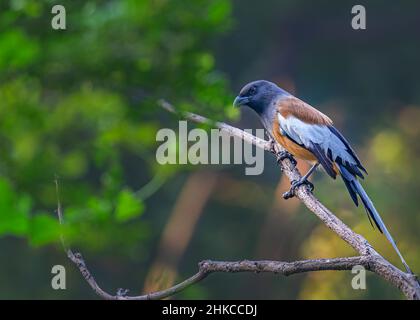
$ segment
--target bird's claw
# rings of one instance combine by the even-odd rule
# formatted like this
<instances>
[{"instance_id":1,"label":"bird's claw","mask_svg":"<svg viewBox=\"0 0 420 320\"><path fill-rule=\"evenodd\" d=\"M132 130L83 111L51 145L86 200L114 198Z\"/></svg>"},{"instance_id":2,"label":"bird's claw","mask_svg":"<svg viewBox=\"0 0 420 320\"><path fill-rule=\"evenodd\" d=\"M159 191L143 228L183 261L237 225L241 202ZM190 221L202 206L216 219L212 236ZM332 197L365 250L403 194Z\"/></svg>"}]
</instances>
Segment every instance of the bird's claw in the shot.
<instances>
[{"instance_id":1,"label":"bird's claw","mask_svg":"<svg viewBox=\"0 0 420 320\"><path fill-rule=\"evenodd\" d=\"M274 139L270 138L269 139L270 147L270 151L275 154L277 153L275 152L277 152L275 147L276 143Z\"/></svg>"},{"instance_id":2,"label":"bird's claw","mask_svg":"<svg viewBox=\"0 0 420 320\"><path fill-rule=\"evenodd\" d=\"M119 288L117 291L116 295L119 297L123 297L127 296L127 295L129 291L128 289Z\"/></svg>"},{"instance_id":3,"label":"bird's claw","mask_svg":"<svg viewBox=\"0 0 420 320\"><path fill-rule=\"evenodd\" d=\"M283 198L287 200L288 199L293 198L298 187L299 187L302 185L307 185L311 193L314 189L314 185L309 180L305 179L304 180L300 179L302 180L293 180L291 183L291 187L288 191L283 194Z\"/></svg>"},{"instance_id":4,"label":"bird's claw","mask_svg":"<svg viewBox=\"0 0 420 320\"><path fill-rule=\"evenodd\" d=\"M293 166L295 166L297 165L297 161L294 158L289 152L285 151L281 151L276 154L277 159L277 163L279 164L285 159L289 159Z\"/></svg>"}]
</instances>

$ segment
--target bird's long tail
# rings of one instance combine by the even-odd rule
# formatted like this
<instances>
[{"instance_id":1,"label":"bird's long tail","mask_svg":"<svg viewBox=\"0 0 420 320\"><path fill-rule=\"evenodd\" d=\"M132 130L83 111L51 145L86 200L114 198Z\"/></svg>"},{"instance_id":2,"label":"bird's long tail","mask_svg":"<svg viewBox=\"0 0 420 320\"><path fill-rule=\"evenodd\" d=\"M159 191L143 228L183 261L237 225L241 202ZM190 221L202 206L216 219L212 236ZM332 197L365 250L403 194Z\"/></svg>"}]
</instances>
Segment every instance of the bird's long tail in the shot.
<instances>
[{"instance_id":1,"label":"bird's long tail","mask_svg":"<svg viewBox=\"0 0 420 320\"><path fill-rule=\"evenodd\" d=\"M408 273L413 273L405 261L396 244L393 238L388 230L379 214L367 194L358 180L356 176L351 173L342 165L338 165L340 170L341 175L346 186L353 200L357 207L358 203L357 195L359 196L367 212L369 219L373 220L375 224L381 233L384 233L389 242L390 242L400 258L405 267Z\"/></svg>"}]
</instances>

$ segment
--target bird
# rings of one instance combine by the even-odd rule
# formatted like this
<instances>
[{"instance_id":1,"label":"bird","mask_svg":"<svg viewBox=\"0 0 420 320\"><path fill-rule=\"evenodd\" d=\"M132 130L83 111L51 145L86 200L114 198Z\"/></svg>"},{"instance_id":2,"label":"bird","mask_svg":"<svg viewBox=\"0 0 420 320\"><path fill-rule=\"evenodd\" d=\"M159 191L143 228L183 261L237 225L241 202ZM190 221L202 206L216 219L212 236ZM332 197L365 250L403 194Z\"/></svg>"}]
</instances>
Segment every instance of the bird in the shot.
<instances>
[{"instance_id":1,"label":"bird","mask_svg":"<svg viewBox=\"0 0 420 320\"><path fill-rule=\"evenodd\" d=\"M379 231L384 234L398 255L407 271L412 274L411 270L399 250L393 238L371 200L362 186L359 180L364 178L367 173L356 153L344 136L334 127L333 122L329 117L312 106L289 93L272 82L264 80L258 80L246 84L240 91L233 103L234 107L247 106L256 112L266 130L271 141L279 143L286 151L281 151L277 154L278 162L287 158L296 166L295 157L309 162L312 166L298 181L292 181L290 190L282 196L286 199L291 198L299 186L306 184L312 193L314 186L308 179L315 170L320 165L331 178L335 179L340 175L354 203L357 207L360 199L367 213L370 223L374 222Z\"/></svg>"}]
</instances>

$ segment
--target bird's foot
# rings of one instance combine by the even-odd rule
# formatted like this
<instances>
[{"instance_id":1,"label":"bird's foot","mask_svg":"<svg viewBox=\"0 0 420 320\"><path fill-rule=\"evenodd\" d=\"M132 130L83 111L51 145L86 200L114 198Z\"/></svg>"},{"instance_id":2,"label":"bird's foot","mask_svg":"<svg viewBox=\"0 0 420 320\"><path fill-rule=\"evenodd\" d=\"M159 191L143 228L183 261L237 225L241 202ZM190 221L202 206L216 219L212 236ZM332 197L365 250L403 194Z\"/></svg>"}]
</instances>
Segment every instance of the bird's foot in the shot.
<instances>
[{"instance_id":1,"label":"bird's foot","mask_svg":"<svg viewBox=\"0 0 420 320\"><path fill-rule=\"evenodd\" d=\"M288 191L283 194L283 198L287 200L288 199L293 198L298 187L299 187L302 185L307 185L311 193L314 189L314 185L309 180L301 178L302 179L297 180L293 180L291 183L291 187L289 191Z\"/></svg>"},{"instance_id":2,"label":"bird's foot","mask_svg":"<svg viewBox=\"0 0 420 320\"><path fill-rule=\"evenodd\" d=\"M295 166L297 165L297 161L294 159L293 155L286 151L281 151L276 154L277 162L279 164L285 159L289 159L293 166Z\"/></svg>"},{"instance_id":3,"label":"bird's foot","mask_svg":"<svg viewBox=\"0 0 420 320\"><path fill-rule=\"evenodd\" d=\"M270 147L270 152L273 152L271 153L275 154L277 153L276 149L275 145L276 147L276 141L270 137L269 139Z\"/></svg>"},{"instance_id":4,"label":"bird's foot","mask_svg":"<svg viewBox=\"0 0 420 320\"><path fill-rule=\"evenodd\" d=\"M129 291L128 289L119 288L117 291L116 296L117 294L117 297L121 298L126 297Z\"/></svg>"},{"instance_id":5,"label":"bird's foot","mask_svg":"<svg viewBox=\"0 0 420 320\"><path fill-rule=\"evenodd\" d=\"M270 145L271 152L275 154L276 156L277 163L280 165L281 161L282 161L285 159L289 159L293 166L295 166L297 165L297 161L294 159L293 155L288 152L289 151L284 150L277 152L276 146L277 144L277 142L271 138L270 139Z\"/></svg>"}]
</instances>

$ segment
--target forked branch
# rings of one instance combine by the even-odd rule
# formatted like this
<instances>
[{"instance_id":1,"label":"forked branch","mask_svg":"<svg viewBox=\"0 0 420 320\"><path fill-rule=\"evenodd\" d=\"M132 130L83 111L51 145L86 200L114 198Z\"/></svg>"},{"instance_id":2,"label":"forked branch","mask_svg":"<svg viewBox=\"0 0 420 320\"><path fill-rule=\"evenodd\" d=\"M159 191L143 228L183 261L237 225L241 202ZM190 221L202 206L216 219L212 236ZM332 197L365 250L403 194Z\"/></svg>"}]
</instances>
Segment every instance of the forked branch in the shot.
<instances>
[{"instance_id":1,"label":"forked branch","mask_svg":"<svg viewBox=\"0 0 420 320\"><path fill-rule=\"evenodd\" d=\"M287 276L293 274L313 271L332 270L350 270L355 266L360 265L394 285L409 299L420 300L420 285L415 275L403 272L385 259L370 245L366 239L352 230L323 205L310 191L304 184L296 190L296 195L306 207L320 219L329 228L352 247L360 255L354 257L327 259L304 260L292 262L270 261L239 261L233 262L205 260L199 263L199 270L195 275L172 287L164 290L139 296L126 296L127 290L120 289L114 296L101 289L88 269L80 253L74 253L66 245L63 238L63 245L70 260L75 263L90 286L99 296L106 299L142 300L167 298L204 279L207 275L217 272L233 273L238 272L269 272ZM192 122L210 124L230 135L234 136L265 150L276 154L285 150L279 145L259 138L239 129L222 122L214 122L202 116L191 113L183 113L182 117ZM286 158L280 162L281 169L290 181L298 180L301 176L296 167ZM176 112L175 107L162 99L159 103L161 107L172 113ZM59 198L57 212L60 223L64 223L62 211Z\"/></svg>"}]
</instances>

